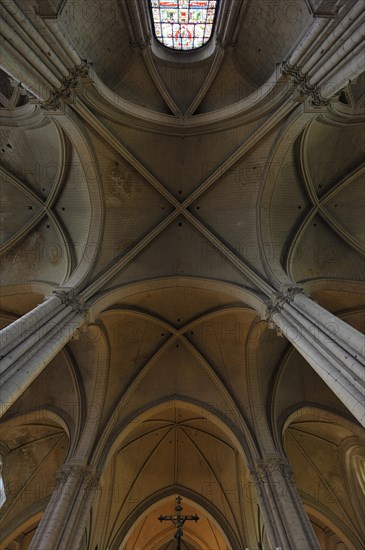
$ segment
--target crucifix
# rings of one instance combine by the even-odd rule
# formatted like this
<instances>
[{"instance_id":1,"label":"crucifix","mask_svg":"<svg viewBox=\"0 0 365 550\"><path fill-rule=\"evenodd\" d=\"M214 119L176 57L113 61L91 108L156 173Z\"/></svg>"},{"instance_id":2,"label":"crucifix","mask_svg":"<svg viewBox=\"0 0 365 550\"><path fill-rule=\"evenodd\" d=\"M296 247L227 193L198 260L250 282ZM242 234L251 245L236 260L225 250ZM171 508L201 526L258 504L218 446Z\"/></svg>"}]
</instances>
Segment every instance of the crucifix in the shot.
<instances>
[{"instance_id":1,"label":"crucifix","mask_svg":"<svg viewBox=\"0 0 365 550\"><path fill-rule=\"evenodd\" d=\"M160 522L165 521L172 521L172 522L176 528L176 532L174 536L176 540L176 550L181 550L181 541L183 534L183 530L182 528L186 520L191 520L197 522L200 518L196 515L181 515L182 507L181 505L182 497L178 496L176 499L177 503L175 509L177 515L168 515L166 516L162 515L158 518Z\"/></svg>"}]
</instances>

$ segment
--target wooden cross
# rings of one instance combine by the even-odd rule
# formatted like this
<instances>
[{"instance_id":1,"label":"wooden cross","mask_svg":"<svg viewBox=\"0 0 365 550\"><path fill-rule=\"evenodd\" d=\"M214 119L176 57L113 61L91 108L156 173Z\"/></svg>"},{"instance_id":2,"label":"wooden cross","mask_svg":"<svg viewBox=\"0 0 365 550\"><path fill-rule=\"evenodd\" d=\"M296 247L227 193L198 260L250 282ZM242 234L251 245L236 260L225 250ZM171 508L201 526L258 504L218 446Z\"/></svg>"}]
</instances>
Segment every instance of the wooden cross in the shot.
<instances>
[{"instance_id":1,"label":"wooden cross","mask_svg":"<svg viewBox=\"0 0 365 550\"><path fill-rule=\"evenodd\" d=\"M186 521L191 520L197 522L200 518L196 515L181 515L182 507L181 505L182 497L178 496L176 499L177 503L175 509L177 515L168 515L166 516L162 515L158 518L160 522L165 521L172 521L172 522L176 528L176 532L174 536L177 542L176 550L181 550L181 541L183 534L183 530L182 528L185 522Z\"/></svg>"}]
</instances>

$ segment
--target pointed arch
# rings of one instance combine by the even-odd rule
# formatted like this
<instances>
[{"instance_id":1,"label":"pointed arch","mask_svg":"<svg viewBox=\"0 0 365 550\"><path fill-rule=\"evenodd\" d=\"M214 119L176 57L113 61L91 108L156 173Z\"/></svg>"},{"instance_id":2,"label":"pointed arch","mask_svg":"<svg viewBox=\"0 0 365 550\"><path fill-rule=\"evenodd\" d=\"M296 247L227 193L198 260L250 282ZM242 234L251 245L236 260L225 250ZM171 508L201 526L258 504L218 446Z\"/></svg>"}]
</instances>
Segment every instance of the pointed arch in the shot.
<instances>
[{"instance_id":1,"label":"pointed arch","mask_svg":"<svg viewBox=\"0 0 365 550\"><path fill-rule=\"evenodd\" d=\"M150 0L150 4L155 38L163 45L169 49L184 51L195 50L202 47L211 39L216 18L216 13L218 6L219 0Z\"/></svg>"}]
</instances>

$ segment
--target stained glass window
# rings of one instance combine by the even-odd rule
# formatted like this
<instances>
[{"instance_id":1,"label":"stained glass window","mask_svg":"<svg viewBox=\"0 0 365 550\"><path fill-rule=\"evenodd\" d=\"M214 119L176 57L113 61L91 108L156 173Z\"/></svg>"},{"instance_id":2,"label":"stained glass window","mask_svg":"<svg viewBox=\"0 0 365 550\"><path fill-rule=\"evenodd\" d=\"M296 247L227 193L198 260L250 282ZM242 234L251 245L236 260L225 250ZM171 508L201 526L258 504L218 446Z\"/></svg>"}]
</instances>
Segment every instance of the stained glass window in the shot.
<instances>
[{"instance_id":1,"label":"stained glass window","mask_svg":"<svg viewBox=\"0 0 365 550\"><path fill-rule=\"evenodd\" d=\"M212 33L217 5L219 0L150 0L156 38L164 45L175 50L191 50L199 48L206 44L210 38Z\"/></svg>"}]
</instances>

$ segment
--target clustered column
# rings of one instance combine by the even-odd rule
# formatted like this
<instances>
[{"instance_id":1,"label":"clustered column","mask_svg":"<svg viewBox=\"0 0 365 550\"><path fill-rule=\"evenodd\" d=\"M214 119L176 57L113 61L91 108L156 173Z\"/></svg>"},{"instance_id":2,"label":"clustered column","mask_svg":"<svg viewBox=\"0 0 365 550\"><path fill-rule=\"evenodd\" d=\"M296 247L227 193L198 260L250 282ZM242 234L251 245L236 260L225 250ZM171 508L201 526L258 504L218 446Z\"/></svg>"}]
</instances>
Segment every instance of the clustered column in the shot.
<instances>
[{"instance_id":1,"label":"clustered column","mask_svg":"<svg viewBox=\"0 0 365 550\"><path fill-rule=\"evenodd\" d=\"M73 296L69 291L59 290L51 297L20 319L11 324L0 332L0 339L2 351L0 362L0 384L1 388L0 411L0 417L10 407L86 321L87 313L78 297Z\"/></svg>"},{"instance_id":2,"label":"clustered column","mask_svg":"<svg viewBox=\"0 0 365 550\"><path fill-rule=\"evenodd\" d=\"M264 521L267 536L272 549L289 550L297 549L304 550L320 550L319 544L295 486L292 470L287 460L279 456L269 456L255 461L254 465L250 467L251 478L255 486L260 508Z\"/></svg>"},{"instance_id":3,"label":"clustered column","mask_svg":"<svg viewBox=\"0 0 365 550\"><path fill-rule=\"evenodd\" d=\"M282 65L281 70L283 75L290 76L296 86L299 96L310 96L312 104L317 107L327 103L348 81L357 78L363 71L363 50L364 28L363 18L364 14L364 4L362 0L354 0L351 7L343 17L338 17L334 14L326 17L317 17L291 55Z\"/></svg>"},{"instance_id":4,"label":"clustered column","mask_svg":"<svg viewBox=\"0 0 365 550\"><path fill-rule=\"evenodd\" d=\"M364 348L365 340L363 335L337 317L328 312L310 299L299 288L290 288L286 292L277 294L268 307L268 320L273 322L280 331L292 344L307 361L361 424L365 427L365 409L364 405L365 385L365 363Z\"/></svg>"},{"instance_id":5,"label":"clustered column","mask_svg":"<svg viewBox=\"0 0 365 550\"><path fill-rule=\"evenodd\" d=\"M100 474L91 467L87 465L69 463L62 466L58 473L56 486L46 510L28 550L63 550L76 549L80 543L87 516L94 500L98 485Z\"/></svg>"}]
</instances>

